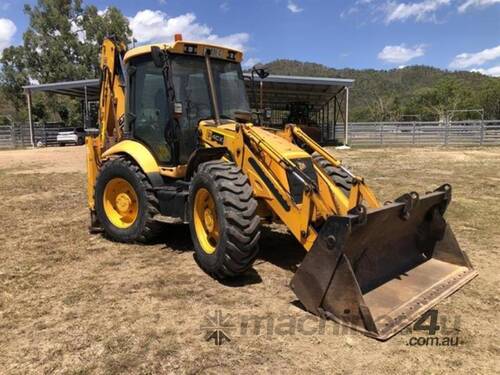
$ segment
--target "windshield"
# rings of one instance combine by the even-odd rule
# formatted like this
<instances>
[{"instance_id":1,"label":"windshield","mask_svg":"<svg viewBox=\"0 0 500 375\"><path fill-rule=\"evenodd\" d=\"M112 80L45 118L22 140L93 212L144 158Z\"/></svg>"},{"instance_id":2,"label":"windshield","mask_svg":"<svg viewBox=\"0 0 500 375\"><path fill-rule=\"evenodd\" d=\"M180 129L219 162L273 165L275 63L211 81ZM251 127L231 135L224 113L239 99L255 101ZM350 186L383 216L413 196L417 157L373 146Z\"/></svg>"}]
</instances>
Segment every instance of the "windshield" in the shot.
<instances>
[{"instance_id":1,"label":"windshield","mask_svg":"<svg viewBox=\"0 0 500 375\"><path fill-rule=\"evenodd\" d=\"M210 96L209 84L204 57L183 55L172 55L172 74L176 97L176 102L184 102L188 107L183 106L183 110L189 110L190 117L194 117L200 120L214 117ZM243 75L239 63L217 59L211 59L211 65L213 73L214 84L221 118L225 118L234 119L236 111L250 111Z\"/></svg>"},{"instance_id":2,"label":"windshield","mask_svg":"<svg viewBox=\"0 0 500 375\"><path fill-rule=\"evenodd\" d=\"M178 140L178 162L182 164L187 162L191 154L198 145L198 134L197 130L200 120L209 119L216 119L213 110L206 62L204 57L187 55L170 54L171 67L170 76L175 92L175 105L176 111L180 109L182 114L178 116L170 113L162 69L154 64L150 56L144 55L133 60L131 64L135 66L134 74L130 74L130 92L128 102L128 112L132 114L132 126L134 136L151 149L159 162L167 165L177 161L173 159L172 139L166 139L166 130L170 119L175 116L178 121L170 122L177 126L176 133ZM236 111L249 111L249 106L242 71L239 63L217 59L210 59L216 99L219 107L218 111L221 119L234 119Z\"/></svg>"},{"instance_id":3,"label":"windshield","mask_svg":"<svg viewBox=\"0 0 500 375\"><path fill-rule=\"evenodd\" d=\"M182 114L179 119L180 137L180 152L179 156L180 162L186 162L194 149L198 138L197 129L200 120L216 118L213 112L206 61L204 57L173 54L170 56L171 62L171 77L175 92L175 102L182 110ZM224 119L234 119L235 111L249 111L249 106L242 71L239 63L217 59L211 59L211 64L220 117Z\"/></svg>"},{"instance_id":4,"label":"windshield","mask_svg":"<svg viewBox=\"0 0 500 375\"><path fill-rule=\"evenodd\" d=\"M221 60L212 59L211 62L213 73L215 89L217 94L217 100L219 107L219 113L222 118L227 118L234 119L236 111L250 111L243 75L239 64Z\"/></svg>"}]
</instances>

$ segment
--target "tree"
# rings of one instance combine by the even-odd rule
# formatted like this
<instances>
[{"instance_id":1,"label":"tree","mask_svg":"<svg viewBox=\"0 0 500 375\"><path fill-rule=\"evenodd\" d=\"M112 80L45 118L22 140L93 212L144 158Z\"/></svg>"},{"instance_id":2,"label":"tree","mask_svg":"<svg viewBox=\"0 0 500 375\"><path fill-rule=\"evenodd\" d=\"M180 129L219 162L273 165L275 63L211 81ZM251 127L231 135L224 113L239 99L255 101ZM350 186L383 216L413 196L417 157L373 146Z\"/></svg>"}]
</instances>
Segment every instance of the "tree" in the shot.
<instances>
[{"instance_id":1,"label":"tree","mask_svg":"<svg viewBox=\"0 0 500 375\"><path fill-rule=\"evenodd\" d=\"M484 109L485 113L485 117L488 119L500 119L500 78L485 83L479 91L478 99L479 107Z\"/></svg>"},{"instance_id":2,"label":"tree","mask_svg":"<svg viewBox=\"0 0 500 375\"><path fill-rule=\"evenodd\" d=\"M81 38L80 55L83 60L82 62L91 76L98 77L99 73L99 49L105 37L110 36L114 37L118 42L122 42L126 45L130 43L130 39L132 34L128 23L128 19L115 7L110 7L103 11L98 11L95 6L88 6L83 12L81 17L76 20L76 24L80 34L85 38Z\"/></svg>"},{"instance_id":3,"label":"tree","mask_svg":"<svg viewBox=\"0 0 500 375\"><path fill-rule=\"evenodd\" d=\"M27 60L36 79L45 82L51 82L72 79L81 79L97 77L98 73L98 59L99 47L106 35L114 35L118 40L128 43L131 34L127 20L116 7L112 7L100 13L94 5L83 8L81 0L38 0L37 5L33 7L25 4L25 13L30 17L30 25L23 37L27 55Z\"/></svg>"},{"instance_id":4,"label":"tree","mask_svg":"<svg viewBox=\"0 0 500 375\"><path fill-rule=\"evenodd\" d=\"M2 68L0 71L0 80L2 93L13 105L17 113L24 103L23 88L21 87L29 83L29 75L26 64L24 46L12 46L3 50L3 51L0 61L2 64Z\"/></svg>"},{"instance_id":5,"label":"tree","mask_svg":"<svg viewBox=\"0 0 500 375\"><path fill-rule=\"evenodd\" d=\"M99 66L99 47L106 35L114 35L118 40L128 43L131 35L127 20L117 8L111 7L100 13L95 6L89 6L83 7L81 0L37 0L36 5L25 5L24 10L30 20L28 28L23 35L23 46L6 48L0 61L3 67L0 79L2 90L18 109L22 102L22 86L27 84L31 80L36 80L44 83L94 78L98 78ZM50 96L45 100L52 113L57 113L61 119L77 120L79 116L79 105L66 98Z\"/></svg>"}]
</instances>

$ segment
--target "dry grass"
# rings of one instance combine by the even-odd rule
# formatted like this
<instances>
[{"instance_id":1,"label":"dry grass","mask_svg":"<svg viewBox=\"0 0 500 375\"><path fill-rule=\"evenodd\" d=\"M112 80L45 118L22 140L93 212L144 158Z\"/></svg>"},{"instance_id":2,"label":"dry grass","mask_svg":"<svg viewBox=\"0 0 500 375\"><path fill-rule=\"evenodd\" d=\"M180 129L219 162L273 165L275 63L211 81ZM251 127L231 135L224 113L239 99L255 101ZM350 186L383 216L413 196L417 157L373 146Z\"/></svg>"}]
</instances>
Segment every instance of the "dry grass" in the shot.
<instances>
[{"instance_id":1,"label":"dry grass","mask_svg":"<svg viewBox=\"0 0 500 375\"><path fill-rule=\"evenodd\" d=\"M117 244L87 232L88 218L85 203L84 148L73 148L0 152L0 244L0 373L199 373L246 373L289 372L415 373L493 373L500 367L497 323L499 316L498 275L500 232L498 221L500 149L387 149L346 151L339 155L358 173L365 176L382 199L394 198L404 192L429 190L446 181L454 186L454 200L448 211L448 218L463 249L467 251L480 276L438 306L440 315L460 319L460 337L464 343L455 348L406 346L409 335L400 334L384 344L354 333L338 335L338 324L327 322L324 334L276 334L288 330L277 326L274 334L230 331L232 342L219 346L204 340L203 322L206 316L218 310L231 315L234 323L243 316L257 316L277 322L286 317L304 318L307 314L293 304L294 296L287 285L303 252L288 235L275 231L266 231L262 244L261 256L247 277L232 285L223 285L209 278L194 264L188 230L185 226L166 226L164 239L157 244L146 246Z\"/></svg>"}]
</instances>

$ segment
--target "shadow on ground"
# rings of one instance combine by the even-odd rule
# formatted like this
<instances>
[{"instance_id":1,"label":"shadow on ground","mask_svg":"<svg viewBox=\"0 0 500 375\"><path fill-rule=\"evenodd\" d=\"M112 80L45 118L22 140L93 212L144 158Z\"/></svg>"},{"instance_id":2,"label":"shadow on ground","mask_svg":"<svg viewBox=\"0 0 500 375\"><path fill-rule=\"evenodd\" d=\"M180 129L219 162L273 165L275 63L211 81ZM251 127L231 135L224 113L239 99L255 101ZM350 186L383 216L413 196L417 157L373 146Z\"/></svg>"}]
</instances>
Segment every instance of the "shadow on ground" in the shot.
<instances>
[{"instance_id":1,"label":"shadow on ground","mask_svg":"<svg viewBox=\"0 0 500 375\"><path fill-rule=\"evenodd\" d=\"M307 252L304 249L290 233L280 230L276 230L269 227L262 227L262 236L260 242L260 252L257 261L266 261L285 270L295 272L298 266L302 261Z\"/></svg>"}]
</instances>

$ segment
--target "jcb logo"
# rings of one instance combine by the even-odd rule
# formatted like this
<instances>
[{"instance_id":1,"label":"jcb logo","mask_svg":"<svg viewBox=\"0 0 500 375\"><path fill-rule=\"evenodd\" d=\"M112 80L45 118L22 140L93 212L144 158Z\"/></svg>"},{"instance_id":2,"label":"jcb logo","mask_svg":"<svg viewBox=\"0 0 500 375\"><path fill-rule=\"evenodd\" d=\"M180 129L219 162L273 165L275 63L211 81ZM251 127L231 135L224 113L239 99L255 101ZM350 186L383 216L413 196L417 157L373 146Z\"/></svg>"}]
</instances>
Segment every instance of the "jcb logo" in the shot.
<instances>
[{"instance_id":1,"label":"jcb logo","mask_svg":"<svg viewBox=\"0 0 500 375\"><path fill-rule=\"evenodd\" d=\"M212 132L211 136L211 140L217 142L217 143L222 145L224 142L224 136L222 134L218 133Z\"/></svg>"}]
</instances>

